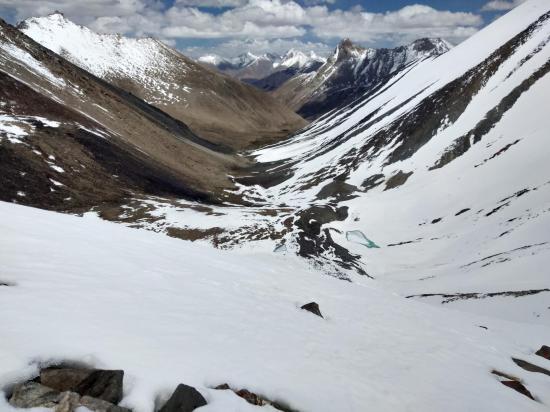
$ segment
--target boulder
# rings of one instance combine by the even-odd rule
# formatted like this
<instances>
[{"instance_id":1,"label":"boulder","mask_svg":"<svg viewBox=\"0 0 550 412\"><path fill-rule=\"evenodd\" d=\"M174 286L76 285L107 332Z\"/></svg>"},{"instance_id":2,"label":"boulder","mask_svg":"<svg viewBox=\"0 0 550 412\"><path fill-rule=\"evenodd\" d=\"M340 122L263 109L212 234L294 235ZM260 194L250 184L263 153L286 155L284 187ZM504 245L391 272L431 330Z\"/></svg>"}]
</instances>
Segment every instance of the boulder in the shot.
<instances>
[{"instance_id":1,"label":"boulder","mask_svg":"<svg viewBox=\"0 0 550 412\"><path fill-rule=\"evenodd\" d=\"M180 383L170 398L158 412L190 412L198 408L206 405L207 403L203 396L194 388Z\"/></svg>"},{"instance_id":2,"label":"boulder","mask_svg":"<svg viewBox=\"0 0 550 412\"><path fill-rule=\"evenodd\" d=\"M80 405L85 407L89 409L90 411L95 412L131 412L131 410L127 408L115 405L109 402L99 399L87 396L83 396L80 400Z\"/></svg>"},{"instance_id":3,"label":"boulder","mask_svg":"<svg viewBox=\"0 0 550 412\"><path fill-rule=\"evenodd\" d=\"M48 368L41 371L40 380L41 384L57 390L61 392L68 391L76 392L82 396L88 396L104 400L113 404L117 404L121 401L123 394L123 380L124 372L121 370L108 370L77 368Z\"/></svg>"},{"instance_id":4,"label":"boulder","mask_svg":"<svg viewBox=\"0 0 550 412\"><path fill-rule=\"evenodd\" d=\"M75 391L79 384L85 380L93 371L93 369L73 368L47 368L40 371L40 383L45 386L55 389L61 392L70 391Z\"/></svg>"},{"instance_id":5,"label":"boulder","mask_svg":"<svg viewBox=\"0 0 550 412\"><path fill-rule=\"evenodd\" d=\"M311 302L301 306L301 309L308 311L322 318L323 318L323 316L320 311L319 305L315 302Z\"/></svg>"},{"instance_id":6,"label":"boulder","mask_svg":"<svg viewBox=\"0 0 550 412\"><path fill-rule=\"evenodd\" d=\"M56 406L60 398L60 392L35 382L30 381L16 386L9 402L12 406L20 408L26 408L39 407L52 408Z\"/></svg>"},{"instance_id":7,"label":"boulder","mask_svg":"<svg viewBox=\"0 0 550 412\"><path fill-rule=\"evenodd\" d=\"M123 381L124 371L120 370L93 370L89 376L77 385L75 389L76 392L83 396L88 396L104 400L113 404L117 404L122 400L123 394Z\"/></svg>"},{"instance_id":8,"label":"boulder","mask_svg":"<svg viewBox=\"0 0 550 412\"><path fill-rule=\"evenodd\" d=\"M74 392L63 392L60 396L58 405L54 408L54 412L75 412L76 408L80 406L80 395Z\"/></svg>"},{"instance_id":9,"label":"boulder","mask_svg":"<svg viewBox=\"0 0 550 412\"><path fill-rule=\"evenodd\" d=\"M521 368L530 372L545 374L545 375L550 376L550 371L537 365L531 363L517 358L512 358L513 361Z\"/></svg>"},{"instance_id":10,"label":"boulder","mask_svg":"<svg viewBox=\"0 0 550 412\"><path fill-rule=\"evenodd\" d=\"M534 400L533 396L532 395L526 387L521 383L517 381L513 380L508 380L504 381L501 381L502 384L508 387L513 389L518 392L527 397Z\"/></svg>"},{"instance_id":11,"label":"boulder","mask_svg":"<svg viewBox=\"0 0 550 412\"><path fill-rule=\"evenodd\" d=\"M546 359L550 360L550 347L545 345L543 345L536 353L536 355L540 356Z\"/></svg>"}]
</instances>

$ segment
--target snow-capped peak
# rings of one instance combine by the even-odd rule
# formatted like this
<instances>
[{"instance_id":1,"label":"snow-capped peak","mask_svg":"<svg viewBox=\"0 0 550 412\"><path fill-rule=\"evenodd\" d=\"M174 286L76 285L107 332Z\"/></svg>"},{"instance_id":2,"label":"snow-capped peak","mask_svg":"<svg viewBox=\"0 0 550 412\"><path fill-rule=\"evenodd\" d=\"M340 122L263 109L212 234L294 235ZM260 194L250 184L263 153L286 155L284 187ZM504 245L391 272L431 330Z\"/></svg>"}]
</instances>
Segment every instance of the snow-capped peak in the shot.
<instances>
[{"instance_id":1,"label":"snow-capped peak","mask_svg":"<svg viewBox=\"0 0 550 412\"><path fill-rule=\"evenodd\" d=\"M99 34L87 28L76 24L65 17L62 13L57 12L44 17L32 17L19 24L18 28L27 35L45 47L59 54L97 76L104 77L118 73L123 73L145 81L146 73L154 67L160 70L168 65L173 51L169 49L160 42L152 38L129 38L116 34Z\"/></svg>"},{"instance_id":2,"label":"snow-capped peak","mask_svg":"<svg viewBox=\"0 0 550 412\"><path fill-rule=\"evenodd\" d=\"M367 50L362 47L355 45L349 38L345 38L338 44L332 56L332 60L337 61L344 60L350 58L355 58L360 56Z\"/></svg>"},{"instance_id":3,"label":"snow-capped peak","mask_svg":"<svg viewBox=\"0 0 550 412\"><path fill-rule=\"evenodd\" d=\"M412 42L412 43L407 46L418 52L434 52L438 54L442 54L450 50L454 46L446 40L439 38L422 38Z\"/></svg>"},{"instance_id":4,"label":"snow-capped peak","mask_svg":"<svg viewBox=\"0 0 550 412\"><path fill-rule=\"evenodd\" d=\"M199 62L216 66L220 65L222 63L228 61L222 57L218 55L212 54L208 54L203 56L202 56L197 59Z\"/></svg>"},{"instance_id":5,"label":"snow-capped peak","mask_svg":"<svg viewBox=\"0 0 550 412\"><path fill-rule=\"evenodd\" d=\"M324 62L324 60L318 56L312 51L308 54L296 49L290 49L282 58L280 66L287 67L292 67L300 69L305 67L309 65L314 62Z\"/></svg>"}]
</instances>

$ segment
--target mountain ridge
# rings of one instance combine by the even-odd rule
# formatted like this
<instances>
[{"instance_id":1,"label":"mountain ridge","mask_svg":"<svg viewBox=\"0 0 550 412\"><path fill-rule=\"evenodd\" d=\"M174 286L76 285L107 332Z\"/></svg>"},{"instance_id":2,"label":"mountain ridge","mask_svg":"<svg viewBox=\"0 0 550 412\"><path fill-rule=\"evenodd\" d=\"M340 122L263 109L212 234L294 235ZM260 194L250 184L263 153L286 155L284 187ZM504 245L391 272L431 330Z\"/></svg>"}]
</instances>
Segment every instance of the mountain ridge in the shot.
<instances>
[{"instance_id":1,"label":"mountain ridge","mask_svg":"<svg viewBox=\"0 0 550 412\"><path fill-rule=\"evenodd\" d=\"M28 19L20 24L21 30L48 48L88 71L132 93L189 125L195 132L215 142L238 149L259 144L263 137L269 142L282 138L287 134L304 126L306 122L279 102L254 88L241 83L203 67L175 50L152 38L134 39L118 35L106 35L98 34L85 27L76 25L61 14L53 14L47 17Z\"/></svg>"},{"instance_id":2,"label":"mountain ridge","mask_svg":"<svg viewBox=\"0 0 550 412\"><path fill-rule=\"evenodd\" d=\"M427 58L433 58L447 52L451 47L449 43L442 39L436 38L425 38L416 40L405 46L401 46L391 49L383 49L364 48L355 44L349 39L344 39L338 44L325 64L312 73L300 74L288 80L272 92L274 96L306 118L314 119L332 110L355 100L375 86L409 66Z\"/></svg>"}]
</instances>

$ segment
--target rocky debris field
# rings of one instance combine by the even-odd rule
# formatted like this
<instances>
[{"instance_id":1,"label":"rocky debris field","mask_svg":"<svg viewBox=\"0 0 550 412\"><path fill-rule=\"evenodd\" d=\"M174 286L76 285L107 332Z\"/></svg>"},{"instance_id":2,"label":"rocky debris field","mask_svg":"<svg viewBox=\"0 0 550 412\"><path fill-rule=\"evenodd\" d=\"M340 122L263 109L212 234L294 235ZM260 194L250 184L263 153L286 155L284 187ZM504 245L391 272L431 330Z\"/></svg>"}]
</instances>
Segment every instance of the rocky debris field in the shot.
<instances>
[{"instance_id":1,"label":"rocky debris field","mask_svg":"<svg viewBox=\"0 0 550 412\"><path fill-rule=\"evenodd\" d=\"M74 366L55 366L42 369L39 375L33 379L22 383L16 384L8 395L9 404L19 409L44 408L53 408L53 412L82 412L81 406L92 412L132 412L132 409L119 405L123 397L123 386L124 370L107 370L86 368ZM155 409L159 412L191 412L198 408L207 405L207 401L199 391L193 387L180 383L168 399L160 401ZM259 406L269 405L276 410L286 412L298 412L278 402L269 400L246 389L233 389L227 384L220 384L213 389L218 390L228 390L252 405Z\"/></svg>"}]
</instances>

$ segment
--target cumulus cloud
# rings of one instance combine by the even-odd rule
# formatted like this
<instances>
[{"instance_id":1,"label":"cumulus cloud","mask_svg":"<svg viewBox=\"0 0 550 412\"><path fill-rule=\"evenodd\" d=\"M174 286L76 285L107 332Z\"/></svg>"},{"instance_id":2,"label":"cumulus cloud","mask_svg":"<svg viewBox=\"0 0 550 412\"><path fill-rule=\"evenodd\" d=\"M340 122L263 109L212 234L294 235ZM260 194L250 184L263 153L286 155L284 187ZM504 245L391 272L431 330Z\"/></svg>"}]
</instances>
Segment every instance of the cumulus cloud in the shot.
<instances>
[{"instance_id":1,"label":"cumulus cloud","mask_svg":"<svg viewBox=\"0 0 550 412\"><path fill-rule=\"evenodd\" d=\"M368 43L374 43L382 39L398 42L408 41L421 37L443 37L454 42L460 41L476 32L483 22L481 17L472 13L440 11L428 6L420 5L411 5L394 12L378 13L371 13L360 10L354 10L344 11L340 10L330 11L325 7L317 7L312 10L313 30L316 35L321 38L347 37Z\"/></svg>"},{"instance_id":2,"label":"cumulus cloud","mask_svg":"<svg viewBox=\"0 0 550 412\"><path fill-rule=\"evenodd\" d=\"M220 38L233 37L286 38L303 36L307 32L303 26L307 16L304 8L292 1L284 3L279 0L251 0L246 5L228 10L220 14L207 13L197 8L175 6L167 10L165 14L167 24L159 30L165 37L184 38Z\"/></svg>"},{"instance_id":3,"label":"cumulus cloud","mask_svg":"<svg viewBox=\"0 0 550 412\"><path fill-rule=\"evenodd\" d=\"M70 19L101 32L116 32L138 36L150 35L173 42L182 39L217 39L221 42L235 40L243 43L246 39L269 40L273 43L278 39L283 40L319 38L323 44L347 36L366 45L375 45L380 41L386 45L401 44L423 36L443 37L456 44L476 32L483 23L481 16L472 13L437 10L428 6L418 4L404 7L398 10L384 13L373 13L356 6L345 10L329 8L325 5L335 0L306 0L301 4L293 0L177 0L168 7L162 0L43 0L38 3L34 0L0 0L0 7L10 8L19 19L51 13L55 10L63 11ZM217 13L203 7L219 7Z\"/></svg>"},{"instance_id":4,"label":"cumulus cloud","mask_svg":"<svg viewBox=\"0 0 550 412\"><path fill-rule=\"evenodd\" d=\"M178 6L204 7L218 8L222 8L237 7L244 6L247 2L247 0L176 0L175 5Z\"/></svg>"},{"instance_id":5,"label":"cumulus cloud","mask_svg":"<svg viewBox=\"0 0 550 412\"><path fill-rule=\"evenodd\" d=\"M162 9L163 5L162 0L43 0L39 1L33 0L0 0L0 7L16 10L15 17L21 20L33 16L42 16L56 11L61 11L82 23L88 23L96 18L104 16L110 16L127 17L137 14L144 14Z\"/></svg>"},{"instance_id":6,"label":"cumulus cloud","mask_svg":"<svg viewBox=\"0 0 550 412\"><path fill-rule=\"evenodd\" d=\"M505 11L510 10L514 8L527 0L510 0L512 1L504 0L494 0L490 1L483 6L481 10L484 11Z\"/></svg>"},{"instance_id":7,"label":"cumulus cloud","mask_svg":"<svg viewBox=\"0 0 550 412\"><path fill-rule=\"evenodd\" d=\"M307 6L311 6L325 4L335 4L336 2L336 0L303 0L304 5Z\"/></svg>"},{"instance_id":8,"label":"cumulus cloud","mask_svg":"<svg viewBox=\"0 0 550 412\"><path fill-rule=\"evenodd\" d=\"M223 57L230 58L238 55L246 51L259 55L267 53L283 54L291 49L295 49L305 51L312 51L321 56L327 55L333 50L332 46L322 42L303 41L299 39L232 39L207 47L188 47L183 50L184 54L194 58L199 57L205 54L215 54Z\"/></svg>"}]
</instances>

